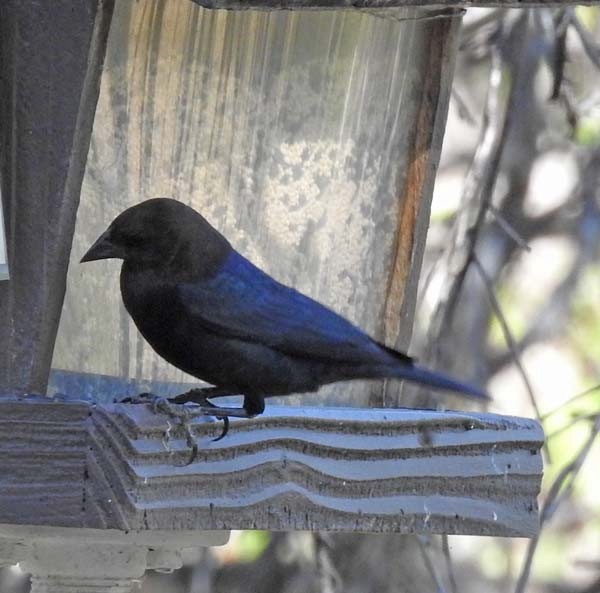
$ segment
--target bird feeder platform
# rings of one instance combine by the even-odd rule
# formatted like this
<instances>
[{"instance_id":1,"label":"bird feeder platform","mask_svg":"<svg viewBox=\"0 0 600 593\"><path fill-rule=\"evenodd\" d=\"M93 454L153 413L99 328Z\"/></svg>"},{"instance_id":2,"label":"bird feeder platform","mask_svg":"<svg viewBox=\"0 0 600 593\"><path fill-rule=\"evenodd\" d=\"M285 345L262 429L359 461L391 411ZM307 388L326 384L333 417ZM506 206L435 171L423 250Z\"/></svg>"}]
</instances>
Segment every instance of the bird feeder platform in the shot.
<instances>
[{"instance_id":1,"label":"bird feeder platform","mask_svg":"<svg viewBox=\"0 0 600 593\"><path fill-rule=\"evenodd\" d=\"M184 429L174 419L153 412L150 406L126 404L106 405L11 397L0 398L0 564L20 563L44 586L54 578L81 585L81 579L106 579L106 567L91 577L85 550L89 550L89 562L100 567L98 549L106 551L106 565L117 566L115 578L127 590L129 580L141 577L147 567L176 567L182 548L225 543L230 529L242 529L465 534L532 537L538 530L537 499L541 483L543 431L534 420L492 414L399 409L304 408L269 406L265 414L252 420L233 420L229 435L218 443L211 440L220 433L221 423L198 417L191 426L199 451L192 464ZM61 550L72 562L52 561ZM52 575L52 565L69 574Z\"/></svg>"},{"instance_id":2,"label":"bird feeder platform","mask_svg":"<svg viewBox=\"0 0 600 593\"><path fill-rule=\"evenodd\" d=\"M0 399L0 523L120 530L228 530L232 529L307 530L531 536L538 530L537 503L542 471L540 451L544 433L534 420L491 414L400 409L302 408L270 405L264 415L251 420L233 420L229 435L219 442L211 440L220 433L221 423L197 417L192 425L198 448L196 459L189 465L190 449L178 420L154 413L149 405L92 405L87 403L30 401L15 399Z\"/></svg>"},{"instance_id":3,"label":"bird feeder platform","mask_svg":"<svg viewBox=\"0 0 600 593\"><path fill-rule=\"evenodd\" d=\"M0 401L0 523L122 530L228 530L232 529L309 530L533 536L538 526L536 498L541 486L543 429L533 420L492 414L404 409L302 408L270 405L264 415L251 420L233 420L229 435L219 442L213 442L222 425L199 417L192 424L199 452L189 465L190 451L183 429L174 419L153 412L149 405L104 405L5 398Z\"/></svg>"}]
</instances>

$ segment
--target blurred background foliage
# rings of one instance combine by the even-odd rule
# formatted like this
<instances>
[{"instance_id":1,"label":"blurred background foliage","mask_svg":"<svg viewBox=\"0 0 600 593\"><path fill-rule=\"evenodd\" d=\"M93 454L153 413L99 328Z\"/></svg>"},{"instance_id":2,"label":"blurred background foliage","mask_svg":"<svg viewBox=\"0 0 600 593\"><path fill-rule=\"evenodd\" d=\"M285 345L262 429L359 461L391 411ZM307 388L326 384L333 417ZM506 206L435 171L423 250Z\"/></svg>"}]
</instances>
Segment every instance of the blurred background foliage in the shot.
<instances>
[{"instance_id":1,"label":"blurred background foliage","mask_svg":"<svg viewBox=\"0 0 600 593\"><path fill-rule=\"evenodd\" d=\"M599 379L600 269L598 262L600 234L600 63L599 8L579 7L558 10L538 9L526 16L517 11L469 10L466 15L442 159L435 190L428 247L428 264L422 273L429 283L421 298L420 335L426 336L425 323L438 306L449 271L437 263L460 245L448 244L465 209L478 209L483 201L490 200L472 252L486 272L478 274L478 265L470 265L447 332L441 334L442 352L459 344L466 357L457 366L488 385L493 397L492 411L529 416L540 415L547 437L541 506L558 491L558 497L545 509L550 518L543 526L536 550L530 547L531 574L522 574L529 545L524 540L503 541L492 538L450 538L457 573L472 568L459 582L459 588L477 586L500 591L600 591L600 471L600 455L596 441L600 403ZM501 77L494 104L508 120L489 111L494 67ZM496 145L486 149L481 140L497 121ZM484 185L489 174L491 191L478 194L469 189L469 182ZM524 41L514 38L525 31Z\"/></svg>"},{"instance_id":2,"label":"blurred background foliage","mask_svg":"<svg viewBox=\"0 0 600 593\"><path fill-rule=\"evenodd\" d=\"M144 592L314 592L511 591L592 593L600 589L600 453L596 439L600 420L600 317L600 8L594 7L531 10L471 9L465 15L444 147L435 190L412 352L423 360L490 387L492 411L541 418L548 438L541 503L544 521L539 541L470 537L363 536L233 532L229 545L201 552L184 569L172 575L150 573L141 587ZM0 592L27 591L27 578L14 567L0 573Z\"/></svg>"}]
</instances>

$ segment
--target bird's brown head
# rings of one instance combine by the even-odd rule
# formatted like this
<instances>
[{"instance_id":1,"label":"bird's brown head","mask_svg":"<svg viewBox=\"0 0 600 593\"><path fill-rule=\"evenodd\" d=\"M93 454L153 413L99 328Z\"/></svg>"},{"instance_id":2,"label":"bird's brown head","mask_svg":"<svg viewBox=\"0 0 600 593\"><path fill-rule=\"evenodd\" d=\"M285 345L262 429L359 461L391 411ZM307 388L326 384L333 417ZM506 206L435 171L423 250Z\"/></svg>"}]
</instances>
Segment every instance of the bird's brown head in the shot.
<instances>
[{"instance_id":1,"label":"bird's brown head","mask_svg":"<svg viewBox=\"0 0 600 593\"><path fill-rule=\"evenodd\" d=\"M228 255L232 248L226 239L197 212L179 201L167 198L153 198L131 207L119 214L81 259L81 263L98 260L114 258L122 259L131 267L152 267L179 266L187 271L200 273L208 272Z\"/></svg>"}]
</instances>

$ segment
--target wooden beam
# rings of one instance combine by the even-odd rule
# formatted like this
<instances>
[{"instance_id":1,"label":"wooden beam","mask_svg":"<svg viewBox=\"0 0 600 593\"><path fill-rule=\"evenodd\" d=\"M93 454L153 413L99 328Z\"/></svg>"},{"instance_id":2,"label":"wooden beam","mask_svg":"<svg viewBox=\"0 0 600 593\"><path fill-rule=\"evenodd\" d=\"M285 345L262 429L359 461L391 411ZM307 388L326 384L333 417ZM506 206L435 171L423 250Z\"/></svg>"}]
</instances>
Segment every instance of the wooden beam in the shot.
<instances>
[{"instance_id":1,"label":"wooden beam","mask_svg":"<svg viewBox=\"0 0 600 593\"><path fill-rule=\"evenodd\" d=\"M378 11L384 9L415 8L456 8L479 7L494 8L492 7L519 8L549 6L586 5L597 5L599 0L453 0L191 0L204 8L213 9L240 10L338 10L342 9Z\"/></svg>"},{"instance_id":2,"label":"wooden beam","mask_svg":"<svg viewBox=\"0 0 600 593\"><path fill-rule=\"evenodd\" d=\"M199 453L194 463L184 466L190 451L178 422L153 412L148 406L120 405L107 406L5 398L0 400L0 523L128 530L220 529L316 530L533 536L538 526L536 497L540 488L542 465L540 451L544 433L534 420L488 414L392 409L302 408L270 406L265 415L250 421L233 421L229 435L219 443L210 440L220 432L220 424L201 417L192 422Z\"/></svg>"}]
</instances>

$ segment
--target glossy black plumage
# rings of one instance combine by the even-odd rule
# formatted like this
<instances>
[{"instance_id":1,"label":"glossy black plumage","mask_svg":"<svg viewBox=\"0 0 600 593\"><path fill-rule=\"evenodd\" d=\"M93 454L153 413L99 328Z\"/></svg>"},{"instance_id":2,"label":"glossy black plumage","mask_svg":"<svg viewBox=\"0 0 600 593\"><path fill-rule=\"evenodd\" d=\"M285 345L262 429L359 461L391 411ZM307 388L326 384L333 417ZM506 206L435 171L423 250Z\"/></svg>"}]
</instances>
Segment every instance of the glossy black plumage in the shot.
<instances>
[{"instance_id":1,"label":"glossy black plumage","mask_svg":"<svg viewBox=\"0 0 600 593\"><path fill-rule=\"evenodd\" d=\"M163 197L143 202L121 213L84 256L82 261L119 257L124 260L121 272L121 291L126 308L142 334L159 355L178 368L219 388L219 393L245 394L244 408L250 415L263 412L264 397L317 390L323 384L359 378L394 378L405 379L475 397L486 397L480 390L415 365L410 357L379 344L339 315L293 289L279 283L244 258L199 213L179 202Z\"/></svg>"}]
</instances>

